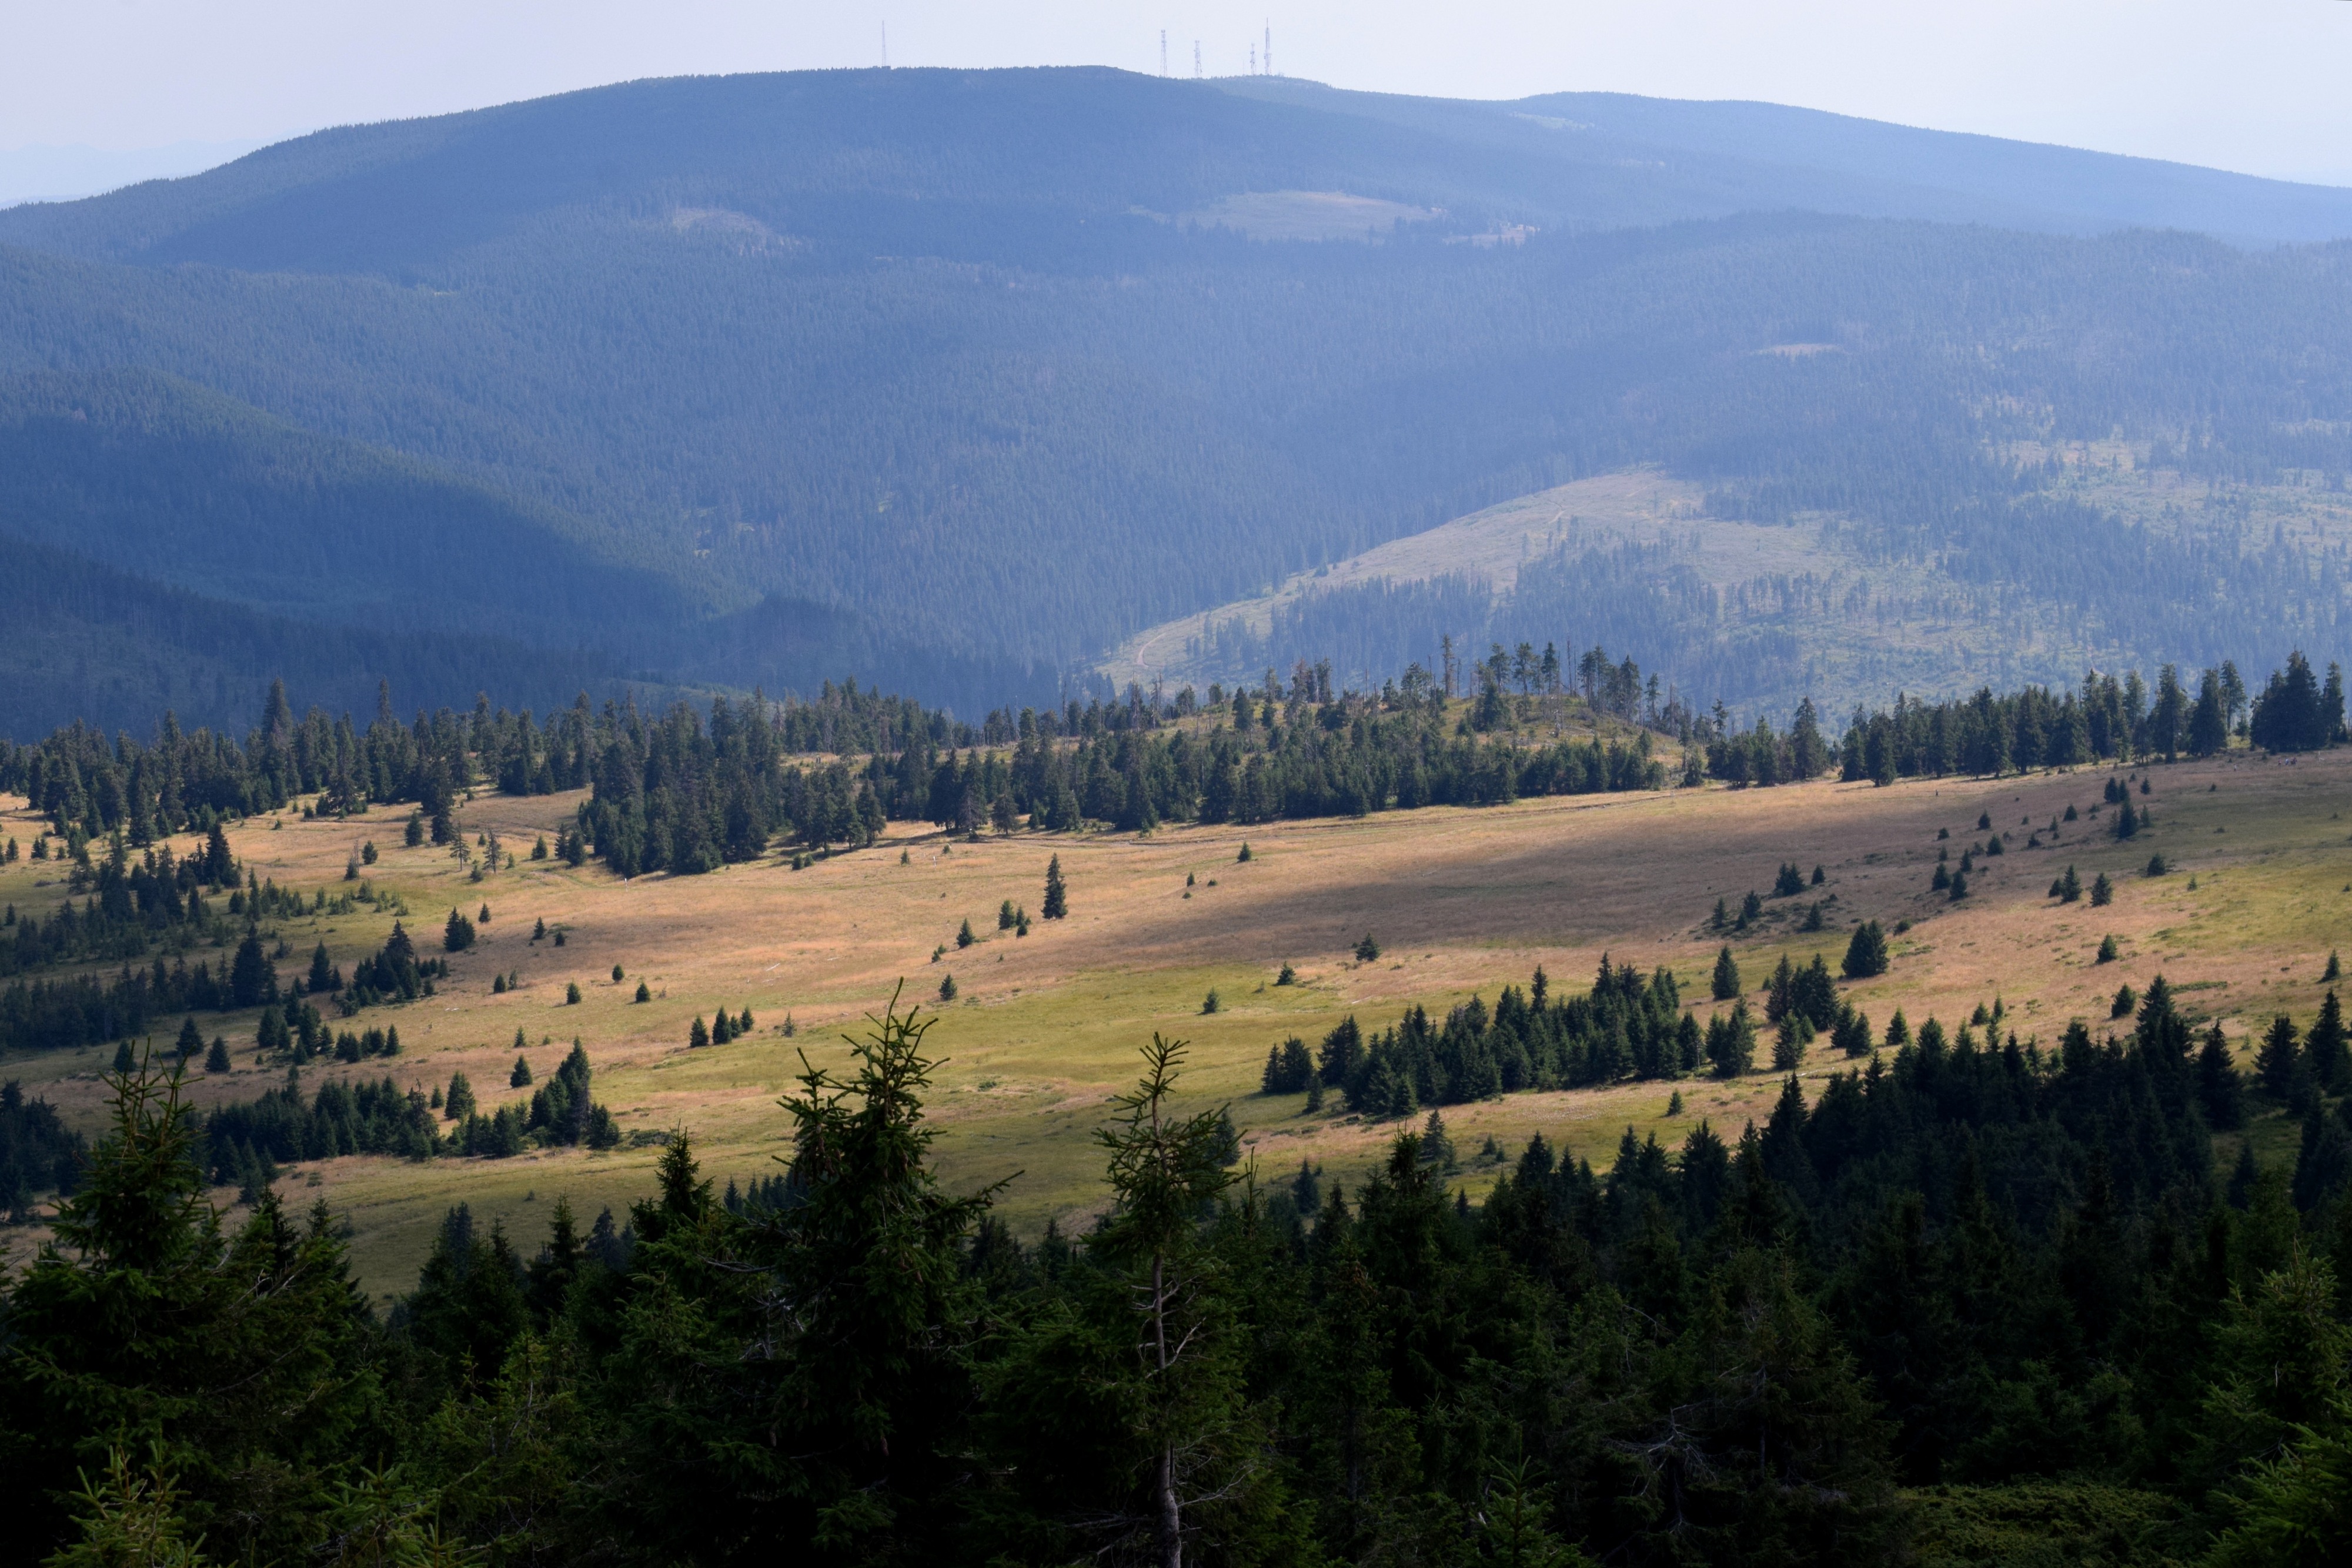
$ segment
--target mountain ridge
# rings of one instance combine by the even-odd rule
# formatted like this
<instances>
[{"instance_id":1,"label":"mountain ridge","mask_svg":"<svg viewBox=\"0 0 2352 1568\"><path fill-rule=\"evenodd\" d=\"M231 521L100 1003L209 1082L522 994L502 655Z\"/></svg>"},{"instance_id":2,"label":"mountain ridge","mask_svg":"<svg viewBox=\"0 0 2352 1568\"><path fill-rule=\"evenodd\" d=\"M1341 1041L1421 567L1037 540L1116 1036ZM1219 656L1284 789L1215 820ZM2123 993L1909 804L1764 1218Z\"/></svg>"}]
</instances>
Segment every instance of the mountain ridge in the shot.
<instances>
[{"instance_id":1,"label":"mountain ridge","mask_svg":"<svg viewBox=\"0 0 2352 1568\"><path fill-rule=\"evenodd\" d=\"M643 81L429 120L318 132L194 178L0 214L0 386L44 376L163 377L276 421L260 445L335 442L388 516L414 462L434 475L436 545L374 609L346 582L282 594L142 525L123 494L261 496L243 448L174 468L164 443L19 497L10 530L140 574L185 571L256 609L425 627L468 616L493 632L605 649L626 673L772 691L851 674L959 706L1053 700L1124 639L1514 497L1645 465L1704 489L1724 520L1829 519L1855 543L1990 605L2007 590L2085 618L2091 641L2147 663L2210 659L2234 595L2273 584L2293 601L2246 636L2336 646L2345 543L2329 507L2285 507L2294 474L2330 494L2352 465L2352 250L2337 243L2267 247L2124 224L2200 213L2230 232L2352 220L2352 193L1774 109L1561 94L1500 104L1385 98L1265 78L1179 83L1107 70L827 73ZM2137 498L2079 495L2012 455L2116 440L2202 486L2194 527L2136 531ZM190 528L264 569L321 549L284 497ZM1727 668L1681 621L1650 617L1634 655L1703 691ZM1315 204L1332 193L1405 224L1261 225L1258 237L1215 214ZM2280 497L2281 540L2249 530L2232 486ZM1791 702L1804 670L1772 657L1748 697ZM1669 592L1655 573L1607 579L1613 595Z\"/></svg>"}]
</instances>

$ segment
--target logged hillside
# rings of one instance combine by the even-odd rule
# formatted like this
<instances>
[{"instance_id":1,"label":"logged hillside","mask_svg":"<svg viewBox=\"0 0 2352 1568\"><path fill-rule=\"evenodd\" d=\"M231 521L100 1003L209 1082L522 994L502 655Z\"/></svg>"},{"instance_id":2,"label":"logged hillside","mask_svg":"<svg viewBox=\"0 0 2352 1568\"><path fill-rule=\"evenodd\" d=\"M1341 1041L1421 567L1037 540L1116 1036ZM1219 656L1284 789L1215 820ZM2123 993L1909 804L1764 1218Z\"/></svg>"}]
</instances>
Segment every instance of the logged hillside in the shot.
<instances>
[{"instance_id":1,"label":"logged hillside","mask_svg":"<svg viewBox=\"0 0 2352 1568\"><path fill-rule=\"evenodd\" d=\"M1646 465L1703 492L1709 517L1800 534L1965 631L1906 613L1922 659L1866 666L1928 691L1959 689L1988 672L1936 649L2024 645L2001 677L2074 681L2083 662L2210 664L2222 626L2339 656L2345 540L2326 507L2280 529L2251 527L2250 493L2334 493L2352 464L2352 334L2337 246L2262 252L2133 222L2298 240L2343 233L2334 193L1736 106L1420 104L1278 83L1199 85L1090 71L844 73L642 83L442 119L320 133L194 179L0 214L0 402L33 462L0 493L0 533L299 622L433 639L457 626L539 651L552 685L578 672L803 692L846 668L972 711L1044 698L1125 639L1517 496ZM1817 679L1806 640L1697 616L1681 562L1588 549L1538 562L1508 615L1463 600L1349 605L1393 649L1441 632L1622 645L1696 700L1790 705ZM2075 486L2053 453L2116 442L2200 497L2176 517ZM1800 572L1777 591L1798 615L1844 613ZM158 700L153 675L127 660L92 678ZM334 671L331 690L371 689L373 665ZM471 697L463 677L416 693L430 705ZM0 698L0 729L35 725Z\"/></svg>"}]
</instances>

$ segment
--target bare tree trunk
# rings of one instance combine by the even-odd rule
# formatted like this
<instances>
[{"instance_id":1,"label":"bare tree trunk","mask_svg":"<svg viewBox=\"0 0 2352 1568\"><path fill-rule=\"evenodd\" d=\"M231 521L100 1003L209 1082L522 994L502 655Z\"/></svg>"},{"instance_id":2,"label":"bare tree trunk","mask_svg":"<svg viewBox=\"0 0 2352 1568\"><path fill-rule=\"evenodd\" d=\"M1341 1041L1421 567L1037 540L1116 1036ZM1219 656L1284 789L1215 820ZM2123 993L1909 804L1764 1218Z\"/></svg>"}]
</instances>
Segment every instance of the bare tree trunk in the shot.
<instances>
[{"instance_id":1,"label":"bare tree trunk","mask_svg":"<svg viewBox=\"0 0 2352 1568\"><path fill-rule=\"evenodd\" d=\"M1158 1531L1161 1568L1182 1568L1181 1515L1176 1480L1173 1442L1163 1439L1157 1469L1157 1498L1160 1518ZM1164 1258L1155 1253L1152 1267L1152 1309L1158 1365L1164 1384L1169 1363L1165 1312Z\"/></svg>"}]
</instances>

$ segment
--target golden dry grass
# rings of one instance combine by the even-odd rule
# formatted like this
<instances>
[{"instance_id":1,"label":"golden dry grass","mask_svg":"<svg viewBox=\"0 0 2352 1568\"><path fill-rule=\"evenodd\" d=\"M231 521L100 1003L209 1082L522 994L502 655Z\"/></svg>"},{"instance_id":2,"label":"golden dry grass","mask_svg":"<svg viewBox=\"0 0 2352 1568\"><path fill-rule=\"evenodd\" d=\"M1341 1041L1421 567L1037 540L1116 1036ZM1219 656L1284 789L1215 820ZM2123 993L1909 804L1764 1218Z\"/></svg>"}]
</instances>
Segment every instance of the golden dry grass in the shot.
<instances>
[{"instance_id":1,"label":"golden dry grass","mask_svg":"<svg viewBox=\"0 0 2352 1568\"><path fill-rule=\"evenodd\" d=\"M488 1104L505 1100L518 1029L542 1079L578 1036L625 1130L689 1129L709 1174L721 1180L773 1172L786 1121L775 1104L803 1061L840 1065L840 1040L899 986L928 1005L950 972L961 992L931 1032L940 1169L960 1190L1016 1174L1003 1208L1021 1228L1082 1220L1101 1200L1093 1131L1153 1030L1194 1042L1186 1090L1201 1105L1225 1102L1269 1175L1310 1158L1344 1181L1368 1167L1395 1132L1254 1092L1268 1045L1293 1032L1313 1040L1348 1012L1378 1028L1416 1002L1435 1011L1546 968L1557 984L1580 988L1601 958L1672 966L1698 999L1719 938L1703 928L1715 899L1769 890L1780 861L1826 868L1830 930L1798 934L1804 898L1772 902L1767 925L1733 944L1750 986L1760 985L1780 955L1839 956L1854 919L1912 920L1889 976L1851 988L1871 1017L1956 1018L1999 995L2021 1033L2050 1042L2074 1016L2104 1027L2115 987L2165 972L2192 1014L2220 1016L2238 1039L2284 1008L2307 1019L2326 956L2352 932L2352 825L2343 821L2352 753L2285 761L2242 757L2154 769L2154 835L2119 845L2087 820L2066 826L2059 846L1984 861L1959 905L1926 891L1943 827L1956 862L1982 811L2016 834L2100 800L2101 772L1966 780L1550 800L1316 822L955 843L916 831L796 873L772 860L693 878L637 878L527 861L473 884L445 851L399 849L399 813L338 822L262 819L231 834L236 852L262 875L303 890L339 884L350 848L371 837L383 852L374 880L407 898L428 946L449 907L490 904L494 918L435 998L363 1018L399 1025L405 1051L388 1069L401 1082L440 1082L462 1068ZM463 1198L532 1249L559 1194L587 1217L645 1193L656 1148L539 1153L510 1161L340 1159L288 1174L289 1197L322 1197L352 1219L361 1275L379 1293L406 1285L446 1206ZM1533 1131L1602 1161L1624 1127L1679 1138L1664 1115L1671 1084L1513 1096L1444 1113L1465 1155L1490 1134L1514 1147ZM1 1067L93 1131L102 1122L101 1051L16 1059ZM459 813L468 834L494 828L516 850L567 818L578 799L479 797ZM1779 1084L1765 1073L1734 1083L1683 1082L1687 1113L1736 1126L1768 1105ZM344 965L381 942L390 922L372 917L289 924L290 973L321 937ZM252 1016L202 1021L238 1045L238 1071L193 1084L198 1103L251 1095L279 1074L254 1068ZM994 926L1001 899L1037 909L1048 855L1067 873L1073 914L1018 939ZM757 1032L723 1048L686 1050L689 1022L718 1006L754 1010ZM2115 904L2057 906L2044 890L2067 863L2116 879ZM0 873L0 896L26 907L58 896L28 860ZM568 933L566 947L528 940L541 918ZM1360 966L1348 950L1368 931L1384 956ZM2161 880L2138 874L2158 849L2176 869ZM953 935L967 917L983 940L959 953ZM2117 965L2093 962L2107 934L2123 947ZM520 988L493 996L492 974L511 968ZM1301 984L1271 985L1286 959ZM17 810L0 833L32 830Z\"/></svg>"}]
</instances>

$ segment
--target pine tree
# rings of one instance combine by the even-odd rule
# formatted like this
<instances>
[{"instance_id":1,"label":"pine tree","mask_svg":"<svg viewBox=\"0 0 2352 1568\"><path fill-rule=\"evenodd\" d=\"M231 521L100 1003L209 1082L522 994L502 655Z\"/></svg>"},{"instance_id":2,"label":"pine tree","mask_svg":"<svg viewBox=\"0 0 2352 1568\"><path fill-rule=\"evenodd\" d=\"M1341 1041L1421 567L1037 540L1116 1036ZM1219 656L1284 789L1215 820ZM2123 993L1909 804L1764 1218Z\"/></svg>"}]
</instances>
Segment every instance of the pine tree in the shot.
<instances>
[{"instance_id":1,"label":"pine tree","mask_svg":"<svg viewBox=\"0 0 2352 1568\"><path fill-rule=\"evenodd\" d=\"M189 1061L205 1050L205 1042L192 1015L184 1018L175 1040L175 1056L183 1062Z\"/></svg>"},{"instance_id":2,"label":"pine tree","mask_svg":"<svg viewBox=\"0 0 2352 1568\"><path fill-rule=\"evenodd\" d=\"M1728 945L1720 947L1712 974L1712 996L1715 1000L1730 1000L1741 996L1743 989L1739 970Z\"/></svg>"},{"instance_id":3,"label":"pine tree","mask_svg":"<svg viewBox=\"0 0 2352 1568\"><path fill-rule=\"evenodd\" d=\"M1045 883L1044 900L1041 910L1042 917L1049 920L1066 917L1067 910L1066 890L1059 864L1058 853L1050 858Z\"/></svg>"},{"instance_id":4,"label":"pine tree","mask_svg":"<svg viewBox=\"0 0 2352 1568\"><path fill-rule=\"evenodd\" d=\"M466 1075L461 1070L452 1074L444 1102L444 1115L449 1121L461 1122L476 1113L477 1103Z\"/></svg>"},{"instance_id":5,"label":"pine tree","mask_svg":"<svg viewBox=\"0 0 2352 1568\"><path fill-rule=\"evenodd\" d=\"M2103 872L2098 874L2091 889L2091 904L2095 907L2107 906L2113 903L2113 883L2106 873Z\"/></svg>"},{"instance_id":6,"label":"pine tree","mask_svg":"<svg viewBox=\"0 0 2352 1568\"><path fill-rule=\"evenodd\" d=\"M1000 931L1012 929L1016 920L1013 902L1008 898L1001 903L997 919L997 927Z\"/></svg>"},{"instance_id":7,"label":"pine tree","mask_svg":"<svg viewBox=\"0 0 2352 1568\"><path fill-rule=\"evenodd\" d=\"M955 981L951 974L943 977L938 993L938 1000L943 1004L951 1002L958 998L959 991Z\"/></svg>"},{"instance_id":8,"label":"pine tree","mask_svg":"<svg viewBox=\"0 0 2352 1568\"><path fill-rule=\"evenodd\" d=\"M2323 984L2333 983L2341 977L2340 957L2336 950L2332 948L2321 978Z\"/></svg>"},{"instance_id":9,"label":"pine tree","mask_svg":"<svg viewBox=\"0 0 2352 1568\"><path fill-rule=\"evenodd\" d=\"M509 1076L509 1087L521 1088L530 1086L533 1081L531 1071L525 1057L518 1054Z\"/></svg>"},{"instance_id":10,"label":"pine tree","mask_svg":"<svg viewBox=\"0 0 2352 1568\"><path fill-rule=\"evenodd\" d=\"M648 984L641 978L635 992L634 1001L637 1003L647 1003L653 998Z\"/></svg>"},{"instance_id":11,"label":"pine tree","mask_svg":"<svg viewBox=\"0 0 2352 1568\"><path fill-rule=\"evenodd\" d=\"M977 939L968 918L961 922L955 941L959 949L970 948Z\"/></svg>"},{"instance_id":12,"label":"pine tree","mask_svg":"<svg viewBox=\"0 0 2352 1568\"><path fill-rule=\"evenodd\" d=\"M205 1057L205 1069L209 1074L231 1071L233 1065L225 1037L216 1036L212 1042Z\"/></svg>"},{"instance_id":13,"label":"pine tree","mask_svg":"<svg viewBox=\"0 0 2352 1568\"><path fill-rule=\"evenodd\" d=\"M698 1049L709 1046L711 1042L709 1028L704 1019L698 1014L692 1020L688 1034L688 1044L690 1049Z\"/></svg>"},{"instance_id":14,"label":"pine tree","mask_svg":"<svg viewBox=\"0 0 2352 1568\"><path fill-rule=\"evenodd\" d=\"M465 951L472 946L476 939L475 925L453 907L449 911L445 925L444 941L445 950L452 953Z\"/></svg>"}]
</instances>

